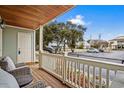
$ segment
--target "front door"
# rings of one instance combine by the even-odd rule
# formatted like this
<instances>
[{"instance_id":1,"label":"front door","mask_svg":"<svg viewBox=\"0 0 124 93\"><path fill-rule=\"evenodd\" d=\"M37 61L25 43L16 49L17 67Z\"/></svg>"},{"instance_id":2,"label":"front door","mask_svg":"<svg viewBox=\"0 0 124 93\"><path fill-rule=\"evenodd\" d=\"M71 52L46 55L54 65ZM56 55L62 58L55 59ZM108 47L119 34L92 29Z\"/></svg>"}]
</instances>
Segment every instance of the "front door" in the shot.
<instances>
[{"instance_id":1,"label":"front door","mask_svg":"<svg viewBox=\"0 0 124 93\"><path fill-rule=\"evenodd\" d=\"M32 60L32 33L18 32L18 49L17 53L18 51L17 55L18 53L18 58L17 59L19 63L22 62L31 62Z\"/></svg>"},{"instance_id":2,"label":"front door","mask_svg":"<svg viewBox=\"0 0 124 93\"><path fill-rule=\"evenodd\" d=\"M2 55L2 29L0 27L0 58Z\"/></svg>"}]
</instances>

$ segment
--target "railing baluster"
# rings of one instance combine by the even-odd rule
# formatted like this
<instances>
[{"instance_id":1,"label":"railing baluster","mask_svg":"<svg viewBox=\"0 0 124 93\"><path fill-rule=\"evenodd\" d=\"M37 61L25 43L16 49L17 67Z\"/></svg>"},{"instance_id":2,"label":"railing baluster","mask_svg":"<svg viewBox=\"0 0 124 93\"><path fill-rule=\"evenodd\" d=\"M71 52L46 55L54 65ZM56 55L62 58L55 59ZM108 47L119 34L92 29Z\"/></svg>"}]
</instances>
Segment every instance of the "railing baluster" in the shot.
<instances>
[{"instance_id":1,"label":"railing baluster","mask_svg":"<svg viewBox=\"0 0 124 93\"><path fill-rule=\"evenodd\" d=\"M88 76L88 88L90 88L90 66L88 64L88 68L87 66L88 70L87 72Z\"/></svg>"},{"instance_id":2,"label":"railing baluster","mask_svg":"<svg viewBox=\"0 0 124 93\"><path fill-rule=\"evenodd\" d=\"M85 65L83 63L83 86L85 89Z\"/></svg>"},{"instance_id":3,"label":"railing baluster","mask_svg":"<svg viewBox=\"0 0 124 93\"><path fill-rule=\"evenodd\" d=\"M102 75L101 77L102 73L102 70L100 66L99 71L99 88L102 88Z\"/></svg>"},{"instance_id":4,"label":"railing baluster","mask_svg":"<svg viewBox=\"0 0 124 93\"><path fill-rule=\"evenodd\" d=\"M68 63L68 80L70 83L70 60Z\"/></svg>"},{"instance_id":5,"label":"railing baluster","mask_svg":"<svg viewBox=\"0 0 124 93\"><path fill-rule=\"evenodd\" d=\"M58 61L58 57L56 58L57 66L57 74L59 74L59 66Z\"/></svg>"},{"instance_id":6,"label":"railing baluster","mask_svg":"<svg viewBox=\"0 0 124 93\"><path fill-rule=\"evenodd\" d=\"M109 85L109 69L107 69L106 74L106 86L108 89Z\"/></svg>"},{"instance_id":7,"label":"railing baluster","mask_svg":"<svg viewBox=\"0 0 124 93\"><path fill-rule=\"evenodd\" d=\"M96 75L95 70L95 66L93 66L93 87L96 88Z\"/></svg>"},{"instance_id":8,"label":"railing baluster","mask_svg":"<svg viewBox=\"0 0 124 93\"><path fill-rule=\"evenodd\" d=\"M80 73L81 75L80 67L80 63L78 63L78 67L79 71L78 76L79 77L78 84L80 88L81 86L81 77Z\"/></svg>"},{"instance_id":9,"label":"railing baluster","mask_svg":"<svg viewBox=\"0 0 124 93\"><path fill-rule=\"evenodd\" d=\"M77 62L75 62L75 71L74 72L75 76L74 74L75 78L74 76L75 80L75 87L77 83L76 84L77 80L77 74L76 69L77 71L77 65L76 67L77 63L76 65Z\"/></svg>"},{"instance_id":10,"label":"railing baluster","mask_svg":"<svg viewBox=\"0 0 124 93\"><path fill-rule=\"evenodd\" d=\"M63 67L62 71L63 75L62 73L63 77L63 83L65 83L65 76L66 70L65 72L66 65L66 61L64 57L64 56L63 54L62 61L63 62L62 69Z\"/></svg>"},{"instance_id":11,"label":"railing baluster","mask_svg":"<svg viewBox=\"0 0 124 93\"><path fill-rule=\"evenodd\" d=\"M62 57L59 57L60 69L60 76L62 76L61 65L62 65L61 58Z\"/></svg>"},{"instance_id":12,"label":"railing baluster","mask_svg":"<svg viewBox=\"0 0 124 93\"><path fill-rule=\"evenodd\" d=\"M51 58L52 61L54 65L54 71L56 74L56 64L54 56L53 58Z\"/></svg>"},{"instance_id":13,"label":"railing baluster","mask_svg":"<svg viewBox=\"0 0 124 93\"><path fill-rule=\"evenodd\" d=\"M58 69L57 58L53 59L55 60L56 66L56 73L58 73Z\"/></svg>"},{"instance_id":14,"label":"railing baluster","mask_svg":"<svg viewBox=\"0 0 124 93\"><path fill-rule=\"evenodd\" d=\"M65 75L65 79L68 80L67 76L68 70L68 59L66 62L66 66L65 70L66 68L65 72L66 71Z\"/></svg>"},{"instance_id":15,"label":"railing baluster","mask_svg":"<svg viewBox=\"0 0 124 93\"><path fill-rule=\"evenodd\" d=\"M73 84L73 62L71 62L71 84Z\"/></svg>"},{"instance_id":16,"label":"railing baluster","mask_svg":"<svg viewBox=\"0 0 124 93\"><path fill-rule=\"evenodd\" d=\"M50 60L52 64L52 71L54 71L54 62L53 62L51 57L50 56Z\"/></svg>"},{"instance_id":17,"label":"railing baluster","mask_svg":"<svg viewBox=\"0 0 124 93\"><path fill-rule=\"evenodd\" d=\"M63 66L62 58L60 58L61 66L60 65L61 73L61 77L62 75L62 64Z\"/></svg>"},{"instance_id":18,"label":"railing baluster","mask_svg":"<svg viewBox=\"0 0 124 93\"><path fill-rule=\"evenodd\" d=\"M60 57L58 57L58 66L59 72L58 70L59 74L60 75L61 75L60 72Z\"/></svg>"},{"instance_id":19,"label":"railing baluster","mask_svg":"<svg viewBox=\"0 0 124 93\"><path fill-rule=\"evenodd\" d=\"M58 57L56 58L57 66L57 75L59 71L58 61Z\"/></svg>"}]
</instances>

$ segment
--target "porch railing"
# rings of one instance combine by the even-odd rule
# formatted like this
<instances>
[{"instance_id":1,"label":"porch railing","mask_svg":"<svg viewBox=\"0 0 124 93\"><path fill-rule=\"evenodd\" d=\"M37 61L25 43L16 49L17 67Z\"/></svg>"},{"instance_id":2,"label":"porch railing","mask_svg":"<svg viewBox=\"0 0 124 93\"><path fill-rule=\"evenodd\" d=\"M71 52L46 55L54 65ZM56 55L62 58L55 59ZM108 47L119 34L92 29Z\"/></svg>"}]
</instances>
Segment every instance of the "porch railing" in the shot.
<instances>
[{"instance_id":1,"label":"porch railing","mask_svg":"<svg viewBox=\"0 0 124 93\"><path fill-rule=\"evenodd\" d=\"M120 64L107 62L105 61L93 60L84 58L80 58L67 56L55 54L42 53L41 55L40 53L40 58L41 68L45 70L54 76L59 79L64 83L70 86L71 87L77 87L90 88L88 87L94 88L99 87L97 88L105 87L109 87L111 85L111 81L112 81L114 76L115 76L117 71L124 71L124 65Z\"/></svg>"}]
</instances>

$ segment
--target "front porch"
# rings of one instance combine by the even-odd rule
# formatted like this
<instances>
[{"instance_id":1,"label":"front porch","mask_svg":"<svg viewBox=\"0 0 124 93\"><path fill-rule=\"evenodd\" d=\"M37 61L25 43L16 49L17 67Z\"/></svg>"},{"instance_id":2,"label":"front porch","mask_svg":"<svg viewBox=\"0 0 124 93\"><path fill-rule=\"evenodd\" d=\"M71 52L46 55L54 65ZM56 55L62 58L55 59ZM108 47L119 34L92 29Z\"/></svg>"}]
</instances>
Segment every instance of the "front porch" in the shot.
<instances>
[{"instance_id":1,"label":"front porch","mask_svg":"<svg viewBox=\"0 0 124 93\"><path fill-rule=\"evenodd\" d=\"M27 30L23 32L30 32L30 30L33 34L35 34L35 30L40 29L39 32L39 64L35 64L35 37L26 39L22 37L18 38L18 33L13 29L12 31L10 30L0 29L1 33L0 42L1 46L0 47L0 57L3 56L9 56L13 58L15 62L19 62L19 57L17 56L23 55L20 59L28 58L27 54L23 54L25 53L29 53L31 57L25 61L23 62L30 62L34 61L32 65L27 65L31 68L33 75L33 81L32 83L36 81L42 80L46 82L48 86L51 86L57 88L66 88L70 87L83 88L107 88L111 87L112 83L118 72L123 71L124 71L124 65L120 64L112 63L104 61L97 60L93 60L84 58L71 57L67 55L64 55L44 53L43 48L43 25L57 16L64 12L73 7L74 6L24 6L19 8L15 6L1 6L0 8L0 12L4 21L8 24L6 25L12 26L12 28L15 28L25 30ZM28 52L27 51L22 51L27 49L24 48L27 47L27 48L32 47L34 48ZM19 38L24 44L16 42ZM23 36L27 38L27 33ZM12 44L13 41L14 43L14 39L16 43ZM30 39L31 43L29 45L29 41ZM21 48L17 46L22 45ZM17 17L17 20L13 19ZM10 33L5 33L8 31ZM14 31L16 33L11 33ZM12 41L11 37L13 37ZM124 83L123 86L121 87L124 87ZM13 53L14 57L12 55ZM21 32L23 31L18 31ZM4 36L7 35L6 37ZM25 43L25 47L24 46Z\"/></svg>"}]
</instances>

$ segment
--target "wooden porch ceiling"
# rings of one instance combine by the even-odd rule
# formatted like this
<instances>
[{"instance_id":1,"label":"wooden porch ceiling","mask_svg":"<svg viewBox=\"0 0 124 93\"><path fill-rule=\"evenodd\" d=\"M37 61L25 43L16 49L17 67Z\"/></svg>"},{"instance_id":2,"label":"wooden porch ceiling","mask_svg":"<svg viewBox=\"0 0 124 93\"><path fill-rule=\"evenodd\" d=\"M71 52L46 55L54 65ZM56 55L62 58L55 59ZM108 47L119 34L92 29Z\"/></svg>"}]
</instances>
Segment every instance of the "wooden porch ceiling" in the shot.
<instances>
[{"instance_id":1,"label":"wooden porch ceiling","mask_svg":"<svg viewBox=\"0 0 124 93\"><path fill-rule=\"evenodd\" d=\"M17 6L11 5L12 6L8 5L1 5L0 8L0 17L1 15L4 20L5 20L6 24L10 25L15 26L31 29L35 30L37 28L41 25L45 24L46 23L59 15L68 10L72 8L74 6L72 5L22 5L24 6L15 5Z\"/></svg>"}]
</instances>

